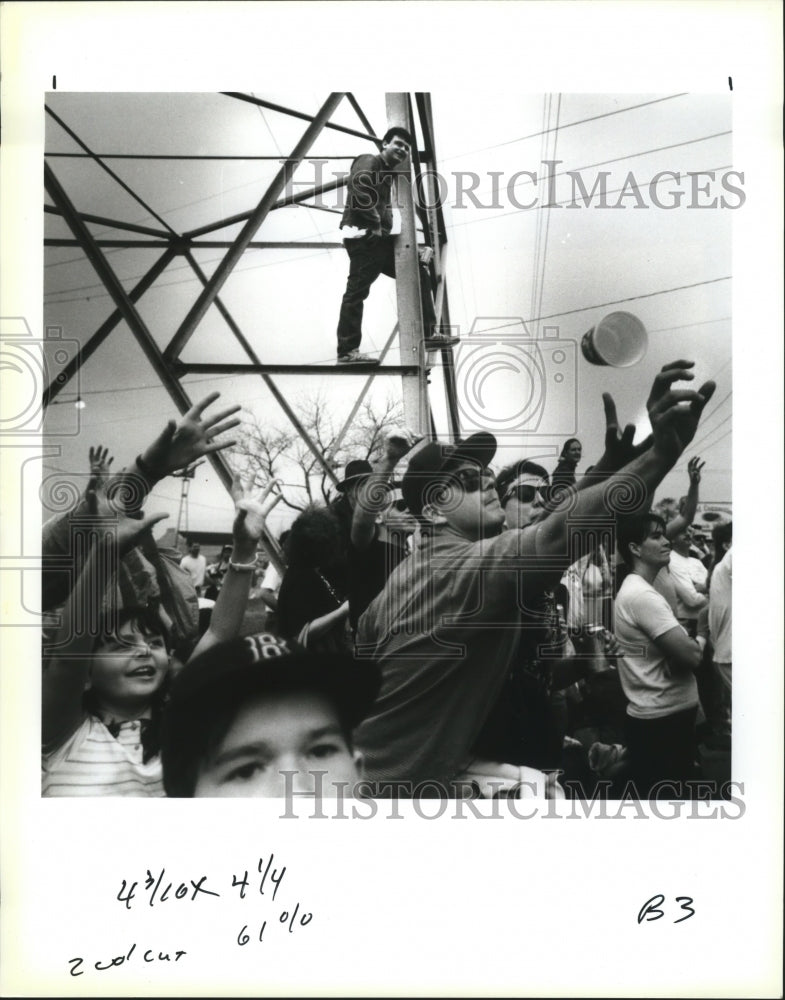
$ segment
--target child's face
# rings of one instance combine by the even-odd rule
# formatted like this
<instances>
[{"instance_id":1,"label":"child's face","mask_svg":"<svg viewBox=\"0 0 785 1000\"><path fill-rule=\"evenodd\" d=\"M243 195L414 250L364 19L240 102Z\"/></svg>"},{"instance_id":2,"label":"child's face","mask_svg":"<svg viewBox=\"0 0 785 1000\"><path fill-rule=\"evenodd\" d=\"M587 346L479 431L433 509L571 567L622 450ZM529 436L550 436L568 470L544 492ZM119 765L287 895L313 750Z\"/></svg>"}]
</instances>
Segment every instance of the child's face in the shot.
<instances>
[{"instance_id":1,"label":"child's face","mask_svg":"<svg viewBox=\"0 0 785 1000\"><path fill-rule=\"evenodd\" d=\"M285 797L287 793L332 796L337 794L334 782L347 782L343 793L351 796L351 789L359 776L359 755L352 756L341 729L335 710L327 698L317 693L289 692L277 694L261 693L241 707L215 752L202 764L194 792L194 797ZM310 772L326 772L321 778ZM283 771L297 772L285 777Z\"/></svg>"},{"instance_id":2,"label":"child's face","mask_svg":"<svg viewBox=\"0 0 785 1000\"><path fill-rule=\"evenodd\" d=\"M150 634L142 631L137 621L130 619L122 624L114 635L101 641L96 648L91 663L89 686L108 707L121 707L136 708L148 701L161 686L169 668L169 658L163 637L159 634Z\"/></svg>"}]
</instances>

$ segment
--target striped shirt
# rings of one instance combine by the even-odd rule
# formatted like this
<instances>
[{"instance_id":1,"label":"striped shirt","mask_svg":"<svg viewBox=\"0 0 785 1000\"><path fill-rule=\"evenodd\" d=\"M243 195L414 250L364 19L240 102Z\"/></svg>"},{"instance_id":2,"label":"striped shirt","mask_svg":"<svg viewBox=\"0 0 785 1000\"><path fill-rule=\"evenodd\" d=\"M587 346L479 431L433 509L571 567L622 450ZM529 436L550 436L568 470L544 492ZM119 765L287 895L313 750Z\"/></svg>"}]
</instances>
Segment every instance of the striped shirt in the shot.
<instances>
[{"instance_id":1,"label":"striped shirt","mask_svg":"<svg viewBox=\"0 0 785 1000\"><path fill-rule=\"evenodd\" d=\"M88 714L72 736L50 753L44 753L42 760L42 797L80 796L129 796L160 797L164 796L160 756L143 763L140 721L122 722L116 739L100 719Z\"/></svg>"}]
</instances>

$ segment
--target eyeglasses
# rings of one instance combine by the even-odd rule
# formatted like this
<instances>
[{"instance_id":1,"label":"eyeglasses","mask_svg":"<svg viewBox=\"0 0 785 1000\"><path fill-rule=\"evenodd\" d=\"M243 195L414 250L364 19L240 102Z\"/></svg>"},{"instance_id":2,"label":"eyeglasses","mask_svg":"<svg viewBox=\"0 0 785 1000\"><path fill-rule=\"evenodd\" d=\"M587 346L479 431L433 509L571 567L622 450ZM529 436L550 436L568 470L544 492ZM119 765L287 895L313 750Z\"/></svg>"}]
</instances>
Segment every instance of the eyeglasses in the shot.
<instances>
[{"instance_id":1,"label":"eyeglasses","mask_svg":"<svg viewBox=\"0 0 785 1000\"><path fill-rule=\"evenodd\" d=\"M502 504L505 504L514 497L519 503L532 503L537 497L544 499L543 492L546 484L542 483L535 484L529 483L510 486L502 500Z\"/></svg>"},{"instance_id":2,"label":"eyeglasses","mask_svg":"<svg viewBox=\"0 0 785 1000\"><path fill-rule=\"evenodd\" d=\"M489 469L459 469L449 475L458 481L461 485L465 493L472 493L480 490L486 481L491 488L495 483L495 474Z\"/></svg>"}]
</instances>

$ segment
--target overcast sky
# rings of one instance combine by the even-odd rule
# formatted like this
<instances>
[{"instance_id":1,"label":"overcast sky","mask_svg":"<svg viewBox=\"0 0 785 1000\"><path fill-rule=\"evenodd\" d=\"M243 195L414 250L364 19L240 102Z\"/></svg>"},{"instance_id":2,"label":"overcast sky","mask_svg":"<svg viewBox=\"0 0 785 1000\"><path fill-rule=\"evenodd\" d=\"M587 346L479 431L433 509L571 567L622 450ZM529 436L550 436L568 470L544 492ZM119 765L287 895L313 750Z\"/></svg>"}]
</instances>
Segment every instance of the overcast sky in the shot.
<instances>
[{"instance_id":1,"label":"overcast sky","mask_svg":"<svg viewBox=\"0 0 785 1000\"><path fill-rule=\"evenodd\" d=\"M719 385L693 445L663 484L659 495L678 495L686 490L686 460L693 453L706 459L701 499L723 503L731 498L731 229L733 210L744 200L743 185L734 175L730 97L704 94L551 94L479 93L468 89L432 93L436 144L448 232L447 275L452 321L463 339L456 360L464 432L484 425L501 432L498 465L526 453L552 468L563 439L574 434L584 442L583 469L600 456L603 432L602 390L613 392L622 421L637 422L640 437L648 431L644 403L652 377L665 362L681 357L696 361L697 382L714 377ZM47 95L49 108L95 153L286 156L307 123L218 94L57 93ZM248 250L221 292L224 301L263 361L298 363L330 361L335 354L335 324L348 266L343 249ZM71 401L78 390L87 403L75 437L57 437L62 449L48 472L83 468L89 444L102 442L123 462L130 460L176 411L125 325L119 325L49 412L49 426L56 434L75 420ZM275 160L106 160L142 201L179 233L254 208L279 165ZM45 251L45 325L62 327L62 337L84 341L114 308L111 300L79 248L52 248ZM48 156L48 162L79 211L159 227L155 217L89 159ZM591 366L575 346L589 327L617 308L635 313L650 331L647 356L627 370ZM177 258L137 306L159 345L164 348L201 288L183 259ZM184 381L194 400L218 388L222 405L237 401L271 425L284 426L285 418L257 376L199 378ZM271 213L255 238L338 241L339 214L295 207ZM335 131L323 132L309 158L294 176L303 186L347 168L353 155L373 148L369 143ZM191 489L190 528L226 528L232 507L210 466L204 465ZM213 307L182 354L189 361L243 361L243 353ZM338 419L346 414L363 378L280 378L275 379L293 403L322 391ZM379 351L395 322L395 284L380 277L366 305L363 349ZM111 248L106 257L128 289L163 250ZM312 114L327 93L270 91L256 95ZM555 382L554 352L545 349L535 370L528 339L545 336L564 341L563 381ZM46 153L77 152L78 146L52 117L47 117ZM356 93L376 132L386 128L384 93ZM149 508L177 512L179 485L171 479L157 488ZM599 181L608 191L605 205L584 206L576 176L589 192ZM482 328L499 328L478 362L471 334ZM205 248L194 254L209 275L225 251ZM345 100L332 120L358 128L358 118ZM46 236L69 236L65 222L47 214ZM377 378L378 396L401 392L397 378ZM435 376L433 404L441 428L443 407ZM240 231L236 224L211 235L230 240ZM96 236L122 236L104 226L92 225ZM679 176L662 176L653 196L650 180L665 170ZM495 358L521 358L500 369ZM276 511L270 521L278 528L286 516ZM712 171L714 177L690 178L697 171Z\"/></svg>"}]
</instances>

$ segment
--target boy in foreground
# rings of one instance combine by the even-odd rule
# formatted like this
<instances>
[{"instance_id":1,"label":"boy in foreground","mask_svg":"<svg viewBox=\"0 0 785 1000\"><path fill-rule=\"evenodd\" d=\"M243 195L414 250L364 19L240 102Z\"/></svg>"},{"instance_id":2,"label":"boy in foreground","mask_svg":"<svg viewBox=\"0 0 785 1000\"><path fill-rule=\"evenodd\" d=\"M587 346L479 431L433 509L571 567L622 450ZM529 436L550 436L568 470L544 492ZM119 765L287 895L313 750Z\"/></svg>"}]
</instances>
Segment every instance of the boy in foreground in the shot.
<instances>
[{"instance_id":1,"label":"boy in foreground","mask_svg":"<svg viewBox=\"0 0 785 1000\"><path fill-rule=\"evenodd\" d=\"M162 747L165 793L171 797L283 797L289 795L350 795L361 775L362 757L353 750L352 732L367 713L379 690L379 670L373 663L357 663L344 656L309 653L294 642L264 633L217 645L188 664L175 679L164 717Z\"/></svg>"}]
</instances>

